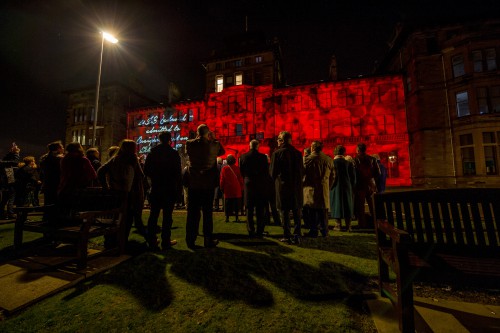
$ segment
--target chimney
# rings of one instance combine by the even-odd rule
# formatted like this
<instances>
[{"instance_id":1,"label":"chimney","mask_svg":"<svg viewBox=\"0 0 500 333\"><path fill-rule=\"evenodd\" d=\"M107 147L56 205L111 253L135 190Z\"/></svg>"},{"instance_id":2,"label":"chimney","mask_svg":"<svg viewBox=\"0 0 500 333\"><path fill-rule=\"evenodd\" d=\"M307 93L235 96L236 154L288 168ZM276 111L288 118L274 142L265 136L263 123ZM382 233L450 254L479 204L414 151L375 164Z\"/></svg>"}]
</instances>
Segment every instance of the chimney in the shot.
<instances>
[{"instance_id":1,"label":"chimney","mask_svg":"<svg viewBox=\"0 0 500 333\"><path fill-rule=\"evenodd\" d=\"M335 81L338 79L337 72L337 62L335 54L333 54L331 58L329 73L329 78L331 81Z\"/></svg>"}]
</instances>

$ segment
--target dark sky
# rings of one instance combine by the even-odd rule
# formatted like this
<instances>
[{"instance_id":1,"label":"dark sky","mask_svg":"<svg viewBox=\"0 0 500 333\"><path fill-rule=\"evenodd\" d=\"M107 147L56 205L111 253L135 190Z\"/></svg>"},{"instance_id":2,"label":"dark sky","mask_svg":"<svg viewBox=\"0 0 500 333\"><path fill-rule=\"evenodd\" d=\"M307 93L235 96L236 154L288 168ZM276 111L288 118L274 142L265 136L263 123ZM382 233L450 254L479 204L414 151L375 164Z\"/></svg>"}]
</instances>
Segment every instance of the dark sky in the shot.
<instances>
[{"instance_id":1,"label":"dark sky","mask_svg":"<svg viewBox=\"0 0 500 333\"><path fill-rule=\"evenodd\" d=\"M102 77L102 83L118 80L126 84L129 79L138 79L143 83L146 95L156 100L166 94L169 81L177 84L185 98L200 98L204 91L204 73L200 62L209 56L211 50L219 47L225 36L245 31L245 16L248 16L248 31L263 31L269 38L278 37L281 43L286 77L289 84L302 83L327 79L331 55L336 53L340 78L353 77L370 73L376 60L382 57L395 23L410 17L423 21L456 13L488 12L491 7L498 11L498 0L475 1L466 7L457 8L459 1L425 1L311 0L307 1L239 0L210 1L192 0L137 1L125 0L103 1L43 0L28 1L3 1L0 7L0 63L4 86L1 110L0 135L0 156L4 155L12 140L24 145L24 153L42 154L32 151L54 140L63 138L66 106L63 91L96 85L101 42L99 30L111 31L120 41L115 45L105 44Z\"/></svg>"}]
</instances>

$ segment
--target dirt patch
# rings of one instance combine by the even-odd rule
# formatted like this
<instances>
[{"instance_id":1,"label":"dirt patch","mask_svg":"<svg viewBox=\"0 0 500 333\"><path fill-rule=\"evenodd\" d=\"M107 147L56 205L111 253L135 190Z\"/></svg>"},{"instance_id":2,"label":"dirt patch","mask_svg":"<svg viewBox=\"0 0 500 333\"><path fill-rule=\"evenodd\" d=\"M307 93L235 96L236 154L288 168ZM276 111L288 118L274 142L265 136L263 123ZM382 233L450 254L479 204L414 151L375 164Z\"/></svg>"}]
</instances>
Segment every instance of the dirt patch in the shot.
<instances>
[{"instance_id":1,"label":"dirt patch","mask_svg":"<svg viewBox=\"0 0 500 333\"><path fill-rule=\"evenodd\" d=\"M420 297L442 299L446 300L466 302L500 306L500 289L485 288L466 286L456 286L415 282L414 285L414 294Z\"/></svg>"}]
</instances>

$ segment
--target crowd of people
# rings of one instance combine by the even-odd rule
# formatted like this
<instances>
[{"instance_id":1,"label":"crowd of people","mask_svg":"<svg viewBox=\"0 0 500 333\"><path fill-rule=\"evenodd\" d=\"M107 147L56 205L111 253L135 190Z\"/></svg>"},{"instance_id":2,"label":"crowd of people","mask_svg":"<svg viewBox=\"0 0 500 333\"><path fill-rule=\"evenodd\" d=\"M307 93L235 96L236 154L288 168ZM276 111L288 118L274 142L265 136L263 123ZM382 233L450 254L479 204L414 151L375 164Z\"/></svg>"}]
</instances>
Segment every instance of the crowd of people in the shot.
<instances>
[{"instance_id":1,"label":"crowd of people","mask_svg":"<svg viewBox=\"0 0 500 333\"><path fill-rule=\"evenodd\" d=\"M139 234L143 235L151 250L167 250L178 243L171 236L174 208L187 207L185 242L189 248L195 249L201 218L202 222L203 246L209 248L216 247L219 241L213 237L213 212L222 209L228 223L233 215L235 222L245 222L249 237L264 237L266 225L273 223L283 227L283 243L300 244L303 237L329 237L328 218L335 219L334 230L351 231L351 221L357 219L359 228L370 227L373 210L371 197L373 193L385 191L386 170L377 155L367 155L365 143L358 144L355 158L347 156L345 146L336 146L333 158L324 153L322 141L314 141L301 152L292 145L292 135L286 131L280 132L277 138L277 149L269 156L259 152L260 141L254 139L249 142L249 150L238 158L229 153L223 161L225 149L206 125L202 124L197 129L196 137L187 141L183 151L173 150L171 132L164 132L159 135L159 144L152 149L145 159L138 156L135 142L127 139L108 149L108 161L101 163L99 150L90 147L86 152L78 142L69 143L64 149L60 140L47 145L47 152L39 160L38 166L34 156L20 157L20 148L14 143L0 163L1 219L15 219L14 206L39 206L38 196L42 191L44 204L66 207L74 192L90 187L100 187L104 190L111 189L122 193L126 211L126 235L127 239L134 224ZM143 225L142 214L147 199L150 211L147 227ZM161 229L157 222L162 210L162 220ZM246 222L239 219L240 215L246 215ZM367 203L369 215L364 212ZM307 233L302 232L302 227L308 229ZM161 243L156 236L161 233Z\"/></svg>"}]
</instances>

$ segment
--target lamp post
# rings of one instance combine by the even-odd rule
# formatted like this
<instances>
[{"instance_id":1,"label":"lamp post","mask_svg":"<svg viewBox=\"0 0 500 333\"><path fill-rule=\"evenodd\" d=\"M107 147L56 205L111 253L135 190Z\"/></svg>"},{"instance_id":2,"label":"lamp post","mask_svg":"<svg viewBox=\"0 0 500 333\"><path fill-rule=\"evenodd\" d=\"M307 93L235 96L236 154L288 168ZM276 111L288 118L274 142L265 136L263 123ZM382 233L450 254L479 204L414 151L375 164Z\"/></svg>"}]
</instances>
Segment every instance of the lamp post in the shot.
<instances>
[{"instance_id":1,"label":"lamp post","mask_svg":"<svg viewBox=\"0 0 500 333\"><path fill-rule=\"evenodd\" d=\"M100 86L101 74L103 55L104 45L104 41L106 40L114 44L115 44L119 41L111 34L105 32L101 32L102 36L101 47L100 58L98 70L98 75L96 89L95 107L94 111L93 132L93 137L92 144L95 148L96 146L97 121L98 111Z\"/></svg>"}]
</instances>

